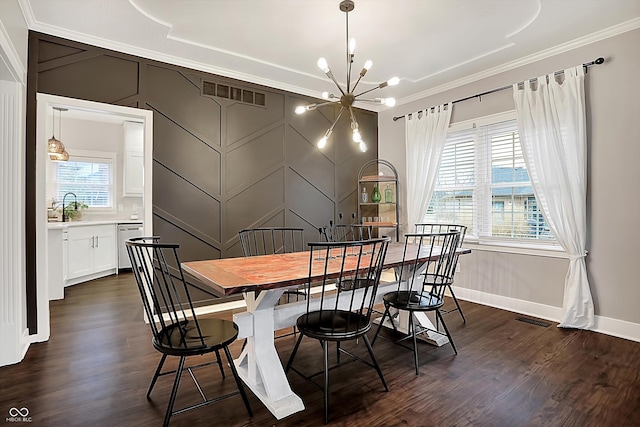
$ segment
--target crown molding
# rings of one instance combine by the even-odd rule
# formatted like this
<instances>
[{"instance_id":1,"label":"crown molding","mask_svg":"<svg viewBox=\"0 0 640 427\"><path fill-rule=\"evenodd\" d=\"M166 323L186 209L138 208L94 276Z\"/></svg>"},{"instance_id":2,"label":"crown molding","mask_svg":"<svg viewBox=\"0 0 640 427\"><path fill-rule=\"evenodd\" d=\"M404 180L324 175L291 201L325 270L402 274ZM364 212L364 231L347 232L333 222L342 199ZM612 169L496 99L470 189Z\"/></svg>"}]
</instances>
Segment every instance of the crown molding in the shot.
<instances>
[{"instance_id":1,"label":"crown molding","mask_svg":"<svg viewBox=\"0 0 640 427\"><path fill-rule=\"evenodd\" d=\"M640 28L640 18L636 18L580 38L561 44L552 48L543 50L536 53L483 71L412 95L397 100L396 107L405 104L415 101L468 84L508 71L581 47Z\"/></svg>"},{"instance_id":2,"label":"crown molding","mask_svg":"<svg viewBox=\"0 0 640 427\"><path fill-rule=\"evenodd\" d=\"M6 66L6 67L14 81L19 83L24 86L27 80L27 73L26 64L23 64L18 53L15 48L1 20L0 21L0 59Z\"/></svg>"}]
</instances>

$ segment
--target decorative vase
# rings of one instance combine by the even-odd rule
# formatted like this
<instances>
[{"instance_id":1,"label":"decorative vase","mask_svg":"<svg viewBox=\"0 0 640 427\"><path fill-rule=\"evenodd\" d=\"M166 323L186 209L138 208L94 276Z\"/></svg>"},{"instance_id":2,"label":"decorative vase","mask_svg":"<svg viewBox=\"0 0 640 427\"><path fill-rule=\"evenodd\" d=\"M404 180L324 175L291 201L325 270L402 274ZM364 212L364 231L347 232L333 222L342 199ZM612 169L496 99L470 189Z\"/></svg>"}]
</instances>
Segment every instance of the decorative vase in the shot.
<instances>
[{"instance_id":1,"label":"decorative vase","mask_svg":"<svg viewBox=\"0 0 640 427\"><path fill-rule=\"evenodd\" d=\"M385 203L393 203L393 192L391 189L389 184L387 184L384 193L385 199Z\"/></svg>"},{"instance_id":2,"label":"decorative vase","mask_svg":"<svg viewBox=\"0 0 640 427\"><path fill-rule=\"evenodd\" d=\"M371 197L372 202L377 203L379 203L381 200L381 194L379 190L377 185L375 185L373 189L373 191Z\"/></svg>"}]
</instances>

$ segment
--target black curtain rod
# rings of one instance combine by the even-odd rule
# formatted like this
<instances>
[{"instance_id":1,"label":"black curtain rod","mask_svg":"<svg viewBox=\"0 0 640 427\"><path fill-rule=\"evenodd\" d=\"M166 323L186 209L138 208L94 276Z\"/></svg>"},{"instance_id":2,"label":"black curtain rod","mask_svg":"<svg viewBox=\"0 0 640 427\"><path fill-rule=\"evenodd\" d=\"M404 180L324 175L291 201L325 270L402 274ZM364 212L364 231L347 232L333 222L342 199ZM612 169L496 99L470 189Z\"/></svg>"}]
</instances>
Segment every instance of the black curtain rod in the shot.
<instances>
[{"instance_id":1,"label":"black curtain rod","mask_svg":"<svg viewBox=\"0 0 640 427\"><path fill-rule=\"evenodd\" d=\"M481 93L456 100L451 102L453 104L475 98L481 98L482 96L494 93L511 88L512 88L512 85L508 85ZM606 60L602 57L600 57L595 60L587 63L582 64L585 70L590 66L603 64ZM399 116L393 117L393 121L397 121L397 120L405 117L406 115ZM556 71L553 75L558 75L563 73L565 71ZM530 81L534 81L536 79L530 79ZM424 110L425 112L428 108Z\"/></svg>"}]
</instances>

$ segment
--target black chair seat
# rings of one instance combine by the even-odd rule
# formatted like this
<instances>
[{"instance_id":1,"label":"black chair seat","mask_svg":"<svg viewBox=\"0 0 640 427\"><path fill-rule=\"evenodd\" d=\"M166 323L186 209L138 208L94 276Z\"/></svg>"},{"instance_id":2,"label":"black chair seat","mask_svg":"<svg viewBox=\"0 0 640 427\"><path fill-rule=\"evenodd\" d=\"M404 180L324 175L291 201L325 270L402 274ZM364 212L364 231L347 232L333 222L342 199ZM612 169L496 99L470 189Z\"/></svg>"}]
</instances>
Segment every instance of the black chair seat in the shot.
<instances>
[{"instance_id":1,"label":"black chair seat","mask_svg":"<svg viewBox=\"0 0 640 427\"><path fill-rule=\"evenodd\" d=\"M298 318L297 323L298 328L301 333L312 338L329 341L337 341L350 339L354 339L363 335L370 330L371 324L366 317L353 312L341 310L335 311L328 310L311 312L303 315Z\"/></svg>"},{"instance_id":2,"label":"black chair seat","mask_svg":"<svg viewBox=\"0 0 640 427\"><path fill-rule=\"evenodd\" d=\"M403 310L420 311L432 311L441 308L444 304L443 298L429 293L421 293L414 291L399 291L387 293L383 297L383 301L388 304L397 309Z\"/></svg>"},{"instance_id":3,"label":"black chair seat","mask_svg":"<svg viewBox=\"0 0 640 427\"><path fill-rule=\"evenodd\" d=\"M237 326L233 322L220 319L198 319L200 332L193 321L188 320L175 324L170 325L160 331L158 339L154 337L153 341L154 349L170 355L186 356L203 354L222 349L230 344L237 338L238 332ZM203 345L201 338L205 338Z\"/></svg>"}]
</instances>

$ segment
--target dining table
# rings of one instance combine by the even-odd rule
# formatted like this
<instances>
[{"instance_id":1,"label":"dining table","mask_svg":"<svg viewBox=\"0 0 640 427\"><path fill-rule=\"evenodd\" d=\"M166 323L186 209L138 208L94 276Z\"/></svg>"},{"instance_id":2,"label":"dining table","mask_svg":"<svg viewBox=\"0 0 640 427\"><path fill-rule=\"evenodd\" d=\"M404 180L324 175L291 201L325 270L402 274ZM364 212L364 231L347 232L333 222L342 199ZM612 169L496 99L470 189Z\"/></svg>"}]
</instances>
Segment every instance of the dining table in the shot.
<instances>
[{"instance_id":1,"label":"dining table","mask_svg":"<svg viewBox=\"0 0 640 427\"><path fill-rule=\"evenodd\" d=\"M243 294L247 311L233 314L233 320L238 327L238 339L246 338L247 342L239 357L233 361L242 380L273 414L278 420L304 409L303 401L291 388L275 346L274 332L295 325L298 317L307 310L307 300L302 300L283 304L279 303L284 292L292 288L321 279L324 274L331 274L331 265L328 271L309 271L310 251L292 253L182 262L183 271L198 279L213 292L221 296ZM426 247L401 243L389 243L384 261L384 269L396 269L407 265L408 260L422 264L431 258L440 256ZM426 341L439 346L448 343L446 335L439 333L425 314L416 320L429 331ZM385 293L397 290L398 284L393 273L390 280L380 281L376 295L376 303L380 303ZM394 320L397 331L406 331L408 326L408 315L400 313ZM346 259L345 270L356 269L357 260ZM470 253L468 249L459 249L460 253ZM337 272L341 262L334 262ZM314 298L310 297L309 304L314 305Z\"/></svg>"}]
</instances>

